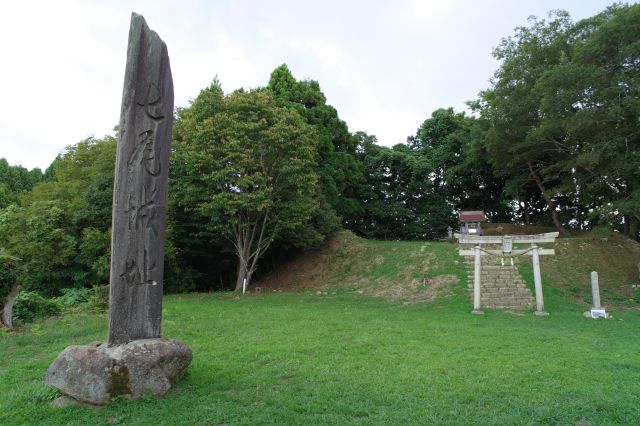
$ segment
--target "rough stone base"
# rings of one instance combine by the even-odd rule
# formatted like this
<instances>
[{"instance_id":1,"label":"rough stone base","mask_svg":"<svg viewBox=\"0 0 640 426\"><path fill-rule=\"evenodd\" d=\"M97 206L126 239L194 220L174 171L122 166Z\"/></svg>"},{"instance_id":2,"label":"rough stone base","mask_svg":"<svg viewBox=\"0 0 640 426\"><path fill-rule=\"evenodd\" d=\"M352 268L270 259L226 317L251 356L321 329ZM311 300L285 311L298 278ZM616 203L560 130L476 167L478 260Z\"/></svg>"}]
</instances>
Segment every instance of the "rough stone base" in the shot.
<instances>
[{"instance_id":1,"label":"rough stone base","mask_svg":"<svg viewBox=\"0 0 640 426\"><path fill-rule=\"evenodd\" d=\"M171 386L186 370L192 359L192 351L180 341L159 338L138 340L119 346L109 347L103 342L95 342L88 345L70 346L62 351L47 370L46 383L74 399L94 405L105 405L113 398L121 395L136 399L146 393L162 396L169 390Z\"/></svg>"}]
</instances>

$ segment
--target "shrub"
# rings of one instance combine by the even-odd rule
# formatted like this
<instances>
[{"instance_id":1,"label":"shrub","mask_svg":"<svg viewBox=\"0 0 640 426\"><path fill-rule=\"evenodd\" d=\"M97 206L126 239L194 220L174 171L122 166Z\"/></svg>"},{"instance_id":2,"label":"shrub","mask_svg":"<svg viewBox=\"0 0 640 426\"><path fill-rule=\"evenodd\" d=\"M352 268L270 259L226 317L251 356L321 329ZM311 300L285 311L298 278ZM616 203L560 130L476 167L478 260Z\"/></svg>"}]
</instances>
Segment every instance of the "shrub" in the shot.
<instances>
[{"instance_id":1,"label":"shrub","mask_svg":"<svg viewBox=\"0 0 640 426\"><path fill-rule=\"evenodd\" d=\"M24 291L17 295L14 307L14 319L23 323L32 321L38 318L55 315L60 313L62 309L62 303L54 299L46 299L36 292Z\"/></svg>"},{"instance_id":2,"label":"shrub","mask_svg":"<svg viewBox=\"0 0 640 426\"><path fill-rule=\"evenodd\" d=\"M76 307L82 304L87 303L92 294L92 290L87 288L66 288L61 290L62 295L53 299L57 302L63 307L66 308Z\"/></svg>"}]
</instances>

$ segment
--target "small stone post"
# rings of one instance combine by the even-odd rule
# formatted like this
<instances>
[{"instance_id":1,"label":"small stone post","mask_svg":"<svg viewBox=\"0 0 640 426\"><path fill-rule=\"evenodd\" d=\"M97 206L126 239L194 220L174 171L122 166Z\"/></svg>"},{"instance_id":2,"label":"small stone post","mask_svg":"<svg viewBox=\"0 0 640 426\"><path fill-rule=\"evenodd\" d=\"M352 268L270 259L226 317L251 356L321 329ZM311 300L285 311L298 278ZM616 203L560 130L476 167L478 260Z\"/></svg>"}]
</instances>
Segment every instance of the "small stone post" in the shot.
<instances>
[{"instance_id":1,"label":"small stone post","mask_svg":"<svg viewBox=\"0 0 640 426\"><path fill-rule=\"evenodd\" d=\"M584 312L584 317L595 318L599 318L601 317L606 318L608 317L605 310L601 305L598 274L596 271L592 271L590 275L591 280L592 294L593 305L591 310Z\"/></svg>"},{"instance_id":2,"label":"small stone post","mask_svg":"<svg viewBox=\"0 0 640 426\"><path fill-rule=\"evenodd\" d=\"M447 229L448 234L448 238L449 240L453 239L453 229L450 225Z\"/></svg>"},{"instance_id":3,"label":"small stone post","mask_svg":"<svg viewBox=\"0 0 640 426\"><path fill-rule=\"evenodd\" d=\"M592 297L593 301L593 309L602 309L601 304L599 286L598 274L596 271L592 271L591 274Z\"/></svg>"},{"instance_id":4,"label":"small stone post","mask_svg":"<svg viewBox=\"0 0 640 426\"><path fill-rule=\"evenodd\" d=\"M540 265L538 246L534 243L532 246L533 268L534 276L535 291L536 301L536 310L535 315L544 316L549 314L544 311L544 303L543 298Z\"/></svg>"},{"instance_id":5,"label":"small stone post","mask_svg":"<svg viewBox=\"0 0 640 426\"><path fill-rule=\"evenodd\" d=\"M476 245L474 249L475 254L474 273L474 309L471 314L483 314L483 311L481 309L481 295L480 291L481 279L481 250L480 245Z\"/></svg>"}]
</instances>

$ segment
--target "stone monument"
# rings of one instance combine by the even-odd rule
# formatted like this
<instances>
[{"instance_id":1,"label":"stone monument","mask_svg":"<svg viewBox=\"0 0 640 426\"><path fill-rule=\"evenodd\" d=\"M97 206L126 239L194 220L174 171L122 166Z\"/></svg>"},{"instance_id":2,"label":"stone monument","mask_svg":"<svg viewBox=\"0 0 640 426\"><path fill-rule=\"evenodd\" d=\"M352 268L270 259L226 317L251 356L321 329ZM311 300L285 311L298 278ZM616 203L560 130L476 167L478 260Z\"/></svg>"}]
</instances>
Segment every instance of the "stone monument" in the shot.
<instances>
[{"instance_id":1,"label":"stone monument","mask_svg":"<svg viewBox=\"0 0 640 426\"><path fill-rule=\"evenodd\" d=\"M167 392L173 382L185 372L192 358L191 350L179 341L161 338L165 220L167 199L169 154L173 115L173 84L166 45L155 32L150 30L142 16L133 13L131 19L116 160L113 203L108 338L106 343L98 342L82 346L71 346L62 351L49 368L46 377L47 384L58 389L64 394L84 403L103 405L116 396L122 395L133 398L149 393L160 396Z\"/></svg>"},{"instance_id":2,"label":"stone monument","mask_svg":"<svg viewBox=\"0 0 640 426\"><path fill-rule=\"evenodd\" d=\"M590 311L585 312L584 315L585 317L596 318L608 318L606 311L601 304L598 273L596 271L592 271L590 275L591 280L592 296L593 305Z\"/></svg>"}]
</instances>

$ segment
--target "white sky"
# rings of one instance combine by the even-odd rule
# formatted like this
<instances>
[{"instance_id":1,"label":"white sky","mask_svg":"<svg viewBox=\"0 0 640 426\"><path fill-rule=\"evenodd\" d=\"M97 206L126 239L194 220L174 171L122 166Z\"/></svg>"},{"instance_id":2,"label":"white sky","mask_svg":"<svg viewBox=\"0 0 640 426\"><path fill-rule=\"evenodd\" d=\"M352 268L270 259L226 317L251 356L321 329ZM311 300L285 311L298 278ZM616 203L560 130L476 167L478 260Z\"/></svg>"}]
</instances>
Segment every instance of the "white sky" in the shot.
<instances>
[{"instance_id":1,"label":"white sky","mask_svg":"<svg viewBox=\"0 0 640 426\"><path fill-rule=\"evenodd\" d=\"M576 21L594 15L613 2L601 0L397 0L391 1L307 0L215 0L57 1L1 1L0 8L0 153L10 164L45 169L63 148L94 134L98 138L110 133L119 120L130 11L140 13L167 44L173 73L176 106L184 106L218 75L225 91L266 85L273 69L286 62L296 79L317 79L328 100L353 132L359 130L378 136L379 143L389 146L404 142L437 107L452 107L459 111L483 89L488 88L488 81L497 66L490 51L517 26L525 25L528 16L546 17L550 9L566 9Z\"/></svg>"}]
</instances>

